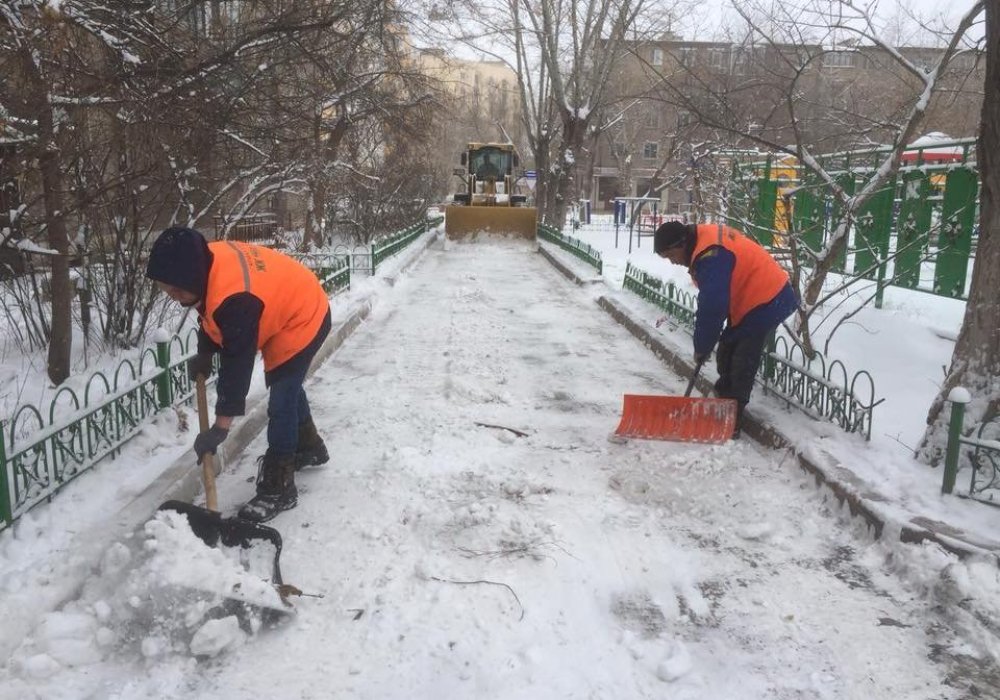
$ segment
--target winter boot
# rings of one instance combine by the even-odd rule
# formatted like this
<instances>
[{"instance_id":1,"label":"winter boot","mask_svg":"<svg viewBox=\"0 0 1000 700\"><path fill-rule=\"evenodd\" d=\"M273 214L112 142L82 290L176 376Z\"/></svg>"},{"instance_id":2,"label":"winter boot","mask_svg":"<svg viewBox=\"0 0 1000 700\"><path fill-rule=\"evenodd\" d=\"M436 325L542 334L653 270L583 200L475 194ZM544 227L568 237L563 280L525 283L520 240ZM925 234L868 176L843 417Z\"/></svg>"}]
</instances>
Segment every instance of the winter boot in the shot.
<instances>
[{"instance_id":1,"label":"winter boot","mask_svg":"<svg viewBox=\"0 0 1000 700\"><path fill-rule=\"evenodd\" d=\"M318 433L314 423L311 418L298 426L298 444L295 456L295 469L298 470L304 467L324 464L329 461L329 454L324 442Z\"/></svg>"},{"instance_id":2,"label":"winter boot","mask_svg":"<svg viewBox=\"0 0 1000 700\"><path fill-rule=\"evenodd\" d=\"M294 483L295 459L294 455L276 455L268 451L260 460L256 488L256 496L241 508L238 514L240 518L257 522L269 521L281 512L293 508L297 505L297 489Z\"/></svg>"},{"instance_id":3,"label":"winter boot","mask_svg":"<svg viewBox=\"0 0 1000 700\"><path fill-rule=\"evenodd\" d=\"M734 425L734 431L731 439L736 440L741 439L742 426L745 404L739 404L737 408L735 424Z\"/></svg>"}]
</instances>

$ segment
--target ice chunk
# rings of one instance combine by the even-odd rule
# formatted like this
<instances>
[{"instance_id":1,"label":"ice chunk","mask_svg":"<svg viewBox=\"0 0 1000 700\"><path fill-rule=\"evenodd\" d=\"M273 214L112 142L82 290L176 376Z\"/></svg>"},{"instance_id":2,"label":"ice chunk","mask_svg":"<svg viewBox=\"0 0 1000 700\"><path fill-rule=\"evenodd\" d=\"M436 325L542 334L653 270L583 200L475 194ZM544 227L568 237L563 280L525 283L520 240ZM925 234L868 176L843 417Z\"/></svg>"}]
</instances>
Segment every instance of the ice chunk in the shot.
<instances>
[{"instance_id":1,"label":"ice chunk","mask_svg":"<svg viewBox=\"0 0 1000 700\"><path fill-rule=\"evenodd\" d=\"M191 640L190 647L192 655L213 657L228 648L235 648L241 645L245 639L245 634L240 628L238 620L234 615L223 618L209 621L200 627Z\"/></svg>"}]
</instances>

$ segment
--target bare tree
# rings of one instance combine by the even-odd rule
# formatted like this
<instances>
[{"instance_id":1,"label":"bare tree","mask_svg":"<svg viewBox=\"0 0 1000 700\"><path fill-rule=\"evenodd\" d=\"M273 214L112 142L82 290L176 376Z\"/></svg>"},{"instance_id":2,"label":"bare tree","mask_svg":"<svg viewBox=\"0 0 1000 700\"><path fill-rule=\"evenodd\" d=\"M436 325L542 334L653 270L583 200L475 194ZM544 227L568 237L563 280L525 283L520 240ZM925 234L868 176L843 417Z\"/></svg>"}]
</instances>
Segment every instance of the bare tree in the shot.
<instances>
[{"instance_id":1,"label":"bare tree","mask_svg":"<svg viewBox=\"0 0 1000 700\"><path fill-rule=\"evenodd\" d=\"M75 145L86 114L123 103L132 83L132 67L140 54L163 50L167 48L144 14L112 6L70 1L59 6L43 2L5 2L0 5L0 60L7 76L0 87L0 113L5 117L0 124L4 141L14 145L16 162L38 164L28 184L40 193L38 208L40 218L35 229L48 248L50 309L46 338L48 345L47 367L50 380L58 384L69 375L72 346L72 302L74 289L70 279L71 232L71 204L67 182L67 166L77 157Z\"/></svg>"},{"instance_id":2,"label":"bare tree","mask_svg":"<svg viewBox=\"0 0 1000 700\"><path fill-rule=\"evenodd\" d=\"M971 424L993 419L1000 411L1000 303L996 293L996 281L1000 269L1000 116L1000 2L996 0L986 0L985 7L986 90L981 112L981 121L977 151L981 185L981 197L978 245L964 320L945 380L929 411L927 428L918 455L932 463L937 463L943 454L947 436L947 418L942 409L951 390L959 386L967 388L973 396L967 415Z\"/></svg>"},{"instance_id":3,"label":"bare tree","mask_svg":"<svg viewBox=\"0 0 1000 700\"><path fill-rule=\"evenodd\" d=\"M595 139L596 116L604 104L608 85L616 58L625 50L625 39L634 31L650 0L538 0L499 0L495 2L455 3L448 16L456 30L451 35L463 43L509 63L518 73L523 124L538 176L535 195L542 219L558 227L563 225L568 207L582 195L588 183L584 182L589 160L588 150Z\"/></svg>"},{"instance_id":4,"label":"bare tree","mask_svg":"<svg viewBox=\"0 0 1000 700\"><path fill-rule=\"evenodd\" d=\"M339 159L337 147L349 130L401 120L428 102L426 81L404 66L393 5L380 0L286 3L154 3L140 8L133 3L0 2L0 176L5 210L1 244L8 249L33 250L28 275L10 281L18 297L23 342L48 345L48 377L58 384L70 370L74 292L80 291L79 315L86 326L92 319L103 340L122 348L140 340L154 312L153 291L143 273L143 250L160 227L177 224L202 227L218 216L217 236L227 237L243 216L288 196L304 196L314 202L307 231L313 241L321 240L320 223L333 200L330 185L337 170L354 171L357 165ZM74 278L69 265L82 254L89 261ZM396 215L412 213L415 204L396 199ZM16 263L25 257L16 251L9 258ZM414 139L427 138L414 128Z\"/></svg>"},{"instance_id":5,"label":"bare tree","mask_svg":"<svg viewBox=\"0 0 1000 700\"><path fill-rule=\"evenodd\" d=\"M811 247L798 235L791 235L793 275L800 288L801 303L794 328L807 353L813 352L812 324L831 296L865 279L864 275L852 278L832 293L826 286L828 275L845 253L849 233L865 205L895 177L902 153L917 134L955 56L961 52L966 34L983 10L983 1L974 2L953 30L944 37L945 49L935 52L929 65L919 64L882 38L869 6L846 0L831 3L806 0L765 7L751 3L734 5L753 34L749 54L720 47L722 73L730 77L721 80L715 66L679 61L678 75L661 75L660 85L667 100L696 116L701 125L728 136L736 147L752 145L769 153L793 155L808 173L807 177L832 193L837 202L837 217L832 233L818 250ZM858 54L859 41L902 76L892 82L896 100L884 89L877 100L867 100L842 84L837 91L822 82L820 70L831 57L840 55L845 37L854 37L846 54ZM891 143L852 191L847 189L817 154L833 145L860 147L880 143ZM734 74L742 55L754 59L754 68Z\"/></svg>"}]
</instances>

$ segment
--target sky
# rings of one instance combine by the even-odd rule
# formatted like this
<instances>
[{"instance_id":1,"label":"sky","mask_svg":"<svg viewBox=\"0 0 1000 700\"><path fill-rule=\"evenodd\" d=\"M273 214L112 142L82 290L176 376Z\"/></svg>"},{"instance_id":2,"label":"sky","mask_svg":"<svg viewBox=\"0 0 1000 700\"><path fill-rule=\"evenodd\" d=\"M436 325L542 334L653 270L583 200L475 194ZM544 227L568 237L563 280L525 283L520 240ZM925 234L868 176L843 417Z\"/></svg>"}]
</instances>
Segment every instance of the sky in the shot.
<instances>
[{"instance_id":1,"label":"sky","mask_svg":"<svg viewBox=\"0 0 1000 700\"><path fill-rule=\"evenodd\" d=\"M87 473L0 535L0 699L77 698L486 698L858 699L963 697L973 668L995 681L1000 642L979 620L995 619L1000 605L1000 571L986 559L961 562L932 545L902 545L889 536L877 542L785 455L746 440L713 446L609 438L620 416L623 393L680 394L685 384L595 304L602 295L621 305L634 320L652 329L661 312L620 288L626 260L684 285L684 276L651 254L646 238L629 255L623 235L616 248L611 228L594 226L575 233L605 252L605 281L579 287L564 279L529 243L488 239L458 244L430 235L330 302L336 325L362 305L372 307L368 318L307 382L314 418L334 457L328 465L298 472L299 506L271 521L286 541L281 561L284 578L308 593L276 627L245 630L237 617L212 613L219 591L232 589L237 551L208 550L171 516L130 521L122 513L172 465L194 464L180 415L166 411L115 459ZM918 513L1000 539L995 510L939 494L939 473L912 462L906 444L917 438L935 379L960 322L960 304L924 294L890 294L885 310L864 309L846 332L837 354L850 368L869 368L892 402L879 409L871 443L789 409L757 390L750 409L791 436L817 459L837 459L884 500L874 505L899 522ZM218 484L222 510L230 514L252 494L255 458L266 447L260 435L225 467ZM690 336L667 323L655 331L682 356L690 350ZM585 278L594 272L563 252L552 252ZM266 397L258 371L251 390L251 407Z\"/></svg>"},{"instance_id":2,"label":"sky","mask_svg":"<svg viewBox=\"0 0 1000 700\"><path fill-rule=\"evenodd\" d=\"M893 27L888 36L900 37L899 44L914 45L939 45L939 38L920 25L936 30L956 26L961 17L974 3L970 0L880 0L873 3L857 2L858 6L872 6L877 20ZM734 8L738 4L746 9L754 7L769 7L771 3L763 0L686 0L680 13L680 19L670 28L686 40L707 40L732 34L739 35L746 24ZM467 59L495 58L498 51L502 57L504 49L494 42L485 47L478 48L461 44L446 34L447 28L439 23L432 23L432 27L436 36L430 39L422 37L422 31L416 31L415 39L421 45L447 45L454 56ZM659 11L656 3L647 3L650 18L666 18L667 10ZM982 37L982 22L970 30L970 39L977 40ZM806 0L797 4L827 5L823 0ZM782 2L778 5L784 10L789 9L789 2ZM674 7L675 3L668 1L667 6Z\"/></svg>"}]
</instances>

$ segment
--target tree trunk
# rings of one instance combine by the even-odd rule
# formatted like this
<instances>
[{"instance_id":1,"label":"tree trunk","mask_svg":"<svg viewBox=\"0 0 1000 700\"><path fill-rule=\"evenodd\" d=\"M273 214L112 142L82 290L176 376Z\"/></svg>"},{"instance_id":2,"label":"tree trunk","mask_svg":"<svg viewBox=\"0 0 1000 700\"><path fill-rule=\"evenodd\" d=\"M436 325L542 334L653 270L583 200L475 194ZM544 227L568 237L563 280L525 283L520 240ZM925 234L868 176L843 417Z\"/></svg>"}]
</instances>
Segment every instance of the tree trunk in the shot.
<instances>
[{"instance_id":1,"label":"tree trunk","mask_svg":"<svg viewBox=\"0 0 1000 700\"><path fill-rule=\"evenodd\" d=\"M1000 407L1000 300L996 293L995 281L1000 273L1000 245L997 237L1000 232L1000 0L989 0L986 4L986 79L977 152L981 182L981 198L979 235L970 291L962 327L946 379L928 414L928 427L918 451L918 458L936 465L943 455L947 437L948 412L943 410L949 393L955 387L960 386L970 390L973 401L967 408L966 424L970 426L996 416Z\"/></svg>"},{"instance_id":2,"label":"tree trunk","mask_svg":"<svg viewBox=\"0 0 1000 700\"><path fill-rule=\"evenodd\" d=\"M554 200L553 222L559 229L565 224L567 211L574 205L579 197L578 185L580 165L578 161L583 152L583 145L588 123L586 119L581 119L566 111L563 115L563 129L556 167L560 172L556 174L557 184Z\"/></svg>"},{"instance_id":3,"label":"tree trunk","mask_svg":"<svg viewBox=\"0 0 1000 700\"><path fill-rule=\"evenodd\" d=\"M538 221L546 223L551 223L549 220L550 216L547 199L551 177L546 147L544 152L540 151L535 155L536 178L535 189L534 193L535 205L538 210Z\"/></svg>"},{"instance_id":4,"label":"tree trunk","mask_svg":"<svg viewBox=\"0 0 1000 700\"><path fill-rule=\"evenodd\" d=\"M326 199L326 176L320 172L309 179L308 200L302 245L303 250L308 250L310 245L321 246L323 238L322 227L324 212L324 203Z\"/></svg>"},{"instance_id":5,"label":"tree trunk","mask_svg":"<svg viewBox=\"0 0 1000 700\"><path fill-rule=\"evenodd\" d=\"M62 198L62 180L57 149L44 147L39 161L46 215L46 226L49 247L59 254L51 257L50 291L51 295L51 331L49 341L47 373L50 380L56 385L60 384L69 376L72 347L72 287L69 276L69 243L63 211Z\"/></svg>"}]
</instances>

